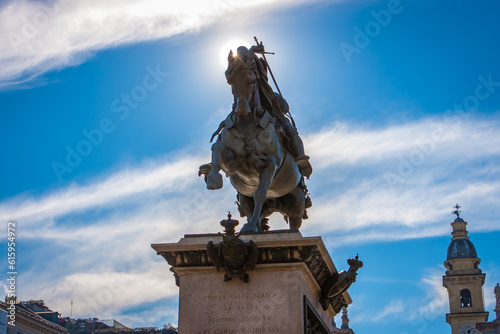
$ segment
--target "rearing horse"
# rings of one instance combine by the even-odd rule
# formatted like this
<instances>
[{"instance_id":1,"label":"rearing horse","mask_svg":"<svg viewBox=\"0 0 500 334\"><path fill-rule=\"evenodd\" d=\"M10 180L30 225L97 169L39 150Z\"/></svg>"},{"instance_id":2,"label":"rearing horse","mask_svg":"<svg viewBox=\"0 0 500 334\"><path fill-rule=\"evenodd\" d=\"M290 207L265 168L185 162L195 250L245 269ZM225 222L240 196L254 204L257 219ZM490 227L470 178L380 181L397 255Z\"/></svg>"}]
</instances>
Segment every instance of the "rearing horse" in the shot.
<instances>
[{"instance_id":1,"label":"rearing horse","mask_svg":"<svg viewBox=\"0 0 500 334\"><path fill-rule=\"evenodd\" d=\"M241 232L255 232L268 229L266 217L275 212L282 213L292 230L299 230L303 219L307 218L306 210L307 191L298 165L290 151L283 144L283 139L287 137L283 124L276 118L280 110L264 110L261 100L259 85L260 74L258 69L259 61L254 53L255 46L249 50L244 47L240 47L236 56L230 51L228 58L227 81L231 85L234 99L233 111L221 124L216 134L220 132L217 140L212 147L212 163L200 167L200 173L204 174L208 189L214 190L222 188L223 184L221 169L229 176L231 183L238 193L238 200L240 215L249 217L247 223L242 227ZM274 96L273 109L278 108L277 101L283 109L284 99Z\"/></svg>"}]
</instances>

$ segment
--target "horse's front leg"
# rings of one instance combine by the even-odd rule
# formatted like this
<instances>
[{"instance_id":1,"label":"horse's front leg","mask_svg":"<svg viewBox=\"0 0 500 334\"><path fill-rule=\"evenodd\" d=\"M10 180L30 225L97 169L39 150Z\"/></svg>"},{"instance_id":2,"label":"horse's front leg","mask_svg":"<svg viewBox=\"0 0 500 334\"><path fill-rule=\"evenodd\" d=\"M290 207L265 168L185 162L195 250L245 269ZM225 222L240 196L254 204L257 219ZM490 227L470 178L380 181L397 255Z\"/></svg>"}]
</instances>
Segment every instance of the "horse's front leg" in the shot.
<instances>
[{"instance_id":1,"label":"horse's front leg","mask_svg":"<svg viewBox=\"0 0 500 334\"><path fill-rule=\"evenodd\" d=\"M212 153L211 170L207 177L207 189L211 190L215 190L223 188L223 179L220 173L221 167L220 157L221 159L221 153L224 149L224 145L219 138L212 146Z\"/></svg>"},{"instance_id":2,"label":"horse's front leg","mask_svg":"<svg viewBox=\"0 0 500 334\"><path fill-rule=\"evenodd\" d=\"M267 198L267 194L276 170L277 166L275 157L272 154L269 158L269 165L265 168L259 173L259 184L254 194L254 199L255 205L252 217L247 222L242 228L240 232L255 232L259 231L259 229L262 211L263 206Z\"/></svg>"}]
</instances>

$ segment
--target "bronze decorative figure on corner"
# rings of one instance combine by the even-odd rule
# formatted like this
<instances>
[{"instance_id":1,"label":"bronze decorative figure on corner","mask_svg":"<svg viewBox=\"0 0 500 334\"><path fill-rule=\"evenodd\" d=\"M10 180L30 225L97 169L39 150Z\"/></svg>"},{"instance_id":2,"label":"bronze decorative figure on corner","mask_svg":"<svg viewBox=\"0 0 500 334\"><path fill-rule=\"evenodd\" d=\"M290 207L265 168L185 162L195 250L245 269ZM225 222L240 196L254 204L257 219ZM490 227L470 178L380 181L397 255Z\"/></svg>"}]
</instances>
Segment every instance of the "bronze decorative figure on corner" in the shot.
<instances>
[{"instance_id":1,"label":"bronze decorative figure on corner","mask_svg":"<svg viewBox=\"0 0 500 334\"><path fill-rule=\"evenodd\" d=\"M273 212L281 212L292 230L298 230L307 215L306 209L312 206L304 178L309 178L312 172L309 157L305 155L303 143L298 133L290 113L288 104L281 94L275 93L268 82L267 71L269 67L265 57L264 44L258 43L249 49L243 46L238 47L236 57L230 52L228 58L228 67L225 73L227 81L231 86L234 101L231 113L220 125L217 131L213 134L212 139L218 137L212 148L212 163L200 166L199 176L204 175L208 190L222 189L223 181L220 170L224 171L237 191L237 204L241 216L249 219L239 232L255 232L268 230L267 219ZM264 57L259 59L258 53Z\"/></svg>"},{"instance_id":2,"label":"bronze decorative figure on corner","mask_svg":"<svg viewBox=\"0 0 500 334\"><path fill-rule=\"evenodd\" d=\"M359 256L357 254L355 258L351 258L346 261L350 267L347 271L341 271L340 273L332 275L326 283L321 290L320 302L324 310L328 308L330 304L337 304L337 299L342 298L341 294L349 289L350 286L356 281L357 271L359 269L363 266L363 262L359 260Z\"/></svg>"}]
</instances>

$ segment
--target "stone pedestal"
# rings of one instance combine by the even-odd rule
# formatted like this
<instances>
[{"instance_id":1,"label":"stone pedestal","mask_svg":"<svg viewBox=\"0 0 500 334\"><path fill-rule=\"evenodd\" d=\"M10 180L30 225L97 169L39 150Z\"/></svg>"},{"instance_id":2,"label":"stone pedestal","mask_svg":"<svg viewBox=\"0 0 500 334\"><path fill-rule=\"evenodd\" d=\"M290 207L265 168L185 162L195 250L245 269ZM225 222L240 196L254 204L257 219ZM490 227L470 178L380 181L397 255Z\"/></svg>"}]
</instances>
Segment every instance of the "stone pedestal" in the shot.
<instances>
[{"instance_id":1,"label":"stone pedestal","mask_svg":"<svg viewBox=\"0 0 500 334\"><path fill-rule=\"evenodd\" d=\"M321 237L303 237L299 232L276 231L270 232L240 235L240 239L246 242L252 240L256 243L258 250L257 263L253 271L248 271L249 279L248 284L235 275L230 281L224 282L224 270L218 272L210 261L207 252L207 245L210 240L217 245L222 239L221 234L186 235L177 243L151 245L157 254L163 256L171 266L179 288L179 329L181 334L224 334L259 333L308 334L308 327L317 326L319 333L329 334L331 329L331 318L345 306L351 303L350 295L346 291L336 298L328 300L325 311L319 301L322 287L326 284L331 276L338 273L329 255Z\"/></svg>"}]
</instances>

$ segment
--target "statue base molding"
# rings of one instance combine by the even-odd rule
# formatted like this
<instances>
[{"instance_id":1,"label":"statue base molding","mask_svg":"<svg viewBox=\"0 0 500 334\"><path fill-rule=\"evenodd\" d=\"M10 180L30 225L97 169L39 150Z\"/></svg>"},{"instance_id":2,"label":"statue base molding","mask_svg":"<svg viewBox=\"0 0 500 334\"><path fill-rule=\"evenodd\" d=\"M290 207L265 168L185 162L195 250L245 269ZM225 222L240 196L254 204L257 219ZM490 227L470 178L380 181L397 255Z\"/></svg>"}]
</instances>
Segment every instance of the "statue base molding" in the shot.
<instances>
[{"instance_id":1,"label":"statue base molding","mask_svg":"<svg viewBox=\"0 0 500 334\"><path fill-rule=\"evenodd\" d=\"M299 231L282 230L237 235L244 243L256 243L258 254L254 267L246 271L247 281L236 276L229 280L223 270L217 271L207 250L207 245L221 243L224 237L220 234L185 235L178 243L153 244L152 248L170 264L176 283L179 287L179 334L225 334L258 333L309 334L313 333L331 334L331 318L352 301L347 291L327 300L327 309L324 302L320 302L322 288L327 285L332 276L339 275L330 257L321 237L303 237Z\"/></svg>"}]
</instances>

